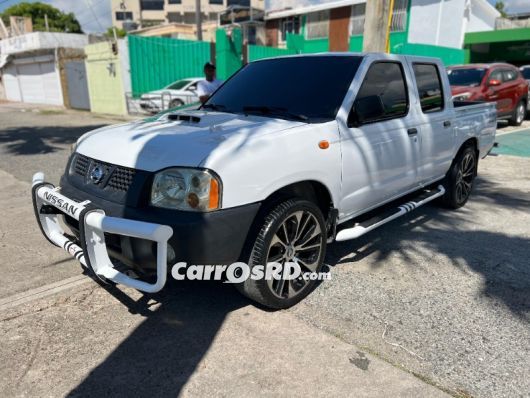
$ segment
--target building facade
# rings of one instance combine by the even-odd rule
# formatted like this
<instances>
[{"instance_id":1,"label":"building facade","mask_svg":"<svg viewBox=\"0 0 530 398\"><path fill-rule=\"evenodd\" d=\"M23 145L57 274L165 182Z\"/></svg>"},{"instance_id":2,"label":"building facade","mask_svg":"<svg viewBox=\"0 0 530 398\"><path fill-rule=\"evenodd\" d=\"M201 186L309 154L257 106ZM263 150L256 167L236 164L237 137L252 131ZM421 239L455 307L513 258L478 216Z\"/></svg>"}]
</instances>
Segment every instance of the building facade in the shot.
<instances>
[{"instance_id":1,"label":"building facade","mask_svg":"<svg viewBox=\"0 0 530 398\"><path fill-rule=\"evenodd\" d=\"M395 0L391 24L390 45L392 53L439 56L448 64L464 62L465 54L463 48L465 33L475 31L494 30L496 20L501 14L485 0ZM334 51L362 51L366 4L366 0L266 0L265 13L266 44L275 47L286 47L299 52Z\"/></svg>"},{"instance_id":2,"label":"building facade","mask_svg":"<svg viewBox=\"0 0 530 398\"><path fill-rule=\"evenodd\" d=\"M137 28L146 28L152 26L170 23L183 24L191 25L195 24L196 12L196 0L111 0L111 9L113 26L121 28L127 27L127 23L135 23ZM263 10L265 0L201 0L201 13L203 22L218 21L220 14L228 8L236 6L251 7L249 6Z\"/></svg>"}]
</instances>

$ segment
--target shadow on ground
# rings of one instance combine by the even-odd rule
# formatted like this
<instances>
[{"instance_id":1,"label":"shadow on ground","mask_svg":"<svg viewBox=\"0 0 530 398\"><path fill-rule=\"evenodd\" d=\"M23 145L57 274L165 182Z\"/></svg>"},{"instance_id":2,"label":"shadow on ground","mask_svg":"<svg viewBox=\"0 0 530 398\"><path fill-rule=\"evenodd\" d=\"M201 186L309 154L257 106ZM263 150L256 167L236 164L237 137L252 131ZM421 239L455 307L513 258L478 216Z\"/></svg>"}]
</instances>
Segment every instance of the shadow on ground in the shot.
<instances>
[{"instance_id":1,"label":"shadow on ground","mask_svg":"<svg viewBox=\"0 0 530 398\"><path fill-rule=\"evenodd\" d=\"M89 131L105 126L104 124L101 125L67 126L57 126L27 127L8 128L0 131L0 145L5 146L7 151L16 155L27 155L46 154L55 152L61 149L61 145L67 145L75 143L80 136Z\"/></svg>"},{"instance_id":2,"label":"shadow on ground","mask_svg":"<svg viewBox=\"0 0 530 398\"><path fill-rule=\"evenodd\" d=\"M178 395L208 350L225 319L230 312L249 304L232 286L213 282L178 282L171 280L161 294L144 296L138 301L134 301L117 289L109 289L131 312L145 317L145 321L75 388L68 396L99 396L106 395L119 396ZM332 244L328 253L327 263L334 267L344 262L357 262L369 255L376 255L377 266L383 266L390 255L398 251L410 266L417 265L409 253L416 252L424 255L424 250L445 254L455 266L461 268L462 260L474 271L483 275L485 280L483 295L502 301L511 311L527 321L530 308L530 268L527 261L530 240L483 230L473 231L461 229L459 225L466 221L472 223L473 213L466 207L455 212L432 206L427 206L354 241ZM530 194L515 190L501 192L495 184L482 178L476 188L472 201L490 203L495 206L516 209L528 208ZM156 309L149 304L150 298L158 303ZM234 341L233 349L237 351L238 341ZM484 247L488 248L486 257Z\"/></svg>"},{"instance_id":3,"label":"shadow on ground","mask_svg":"<svg viewBox=\"0 0 530 398\"><path fill-rule=\"evenodd\" d=\"M177 396L195 370L197 365L208 350L228 313L250 303L231 286L217 282L183 281L169 281L163 291L158 294L142 296L141 300L135 301L114 287L106 289L125 305L131 313L143 315L146 320L97 367L74 389L68 395L73 397L86 396ZM234 341L234 350L237 350L238 341Z\"/></svg>"},{"instance_id":4,"label":"shadow on ground","mask_svg":"<svg viewBox=\"0 0 530 398\"><path fill-rule=\"evenodd\" d=\"M383 227L356 240L334 243L328 252L328 264L335 265L347 262L358 262L370 255L375 255L376 267L383 267L388 259L397 252L407 265L418 266L415 254L424 257L426 253L439 253L448 257L454 266L461 269L464 262L470 269L484 276L485 284L481 294L494 300L499 300L517 316L530 323L530 268L528 261L530 250L530 239L486 230L469 230L460 228L463 222L469 225L474 223L474 215L467 206L456 211L428 205ZM479 178L471 196L470 203L491 204L493 210L501 208L521 211L530 209L530 193L514 189L504 189L487 179Z\"/></svg>"}]
</instances>

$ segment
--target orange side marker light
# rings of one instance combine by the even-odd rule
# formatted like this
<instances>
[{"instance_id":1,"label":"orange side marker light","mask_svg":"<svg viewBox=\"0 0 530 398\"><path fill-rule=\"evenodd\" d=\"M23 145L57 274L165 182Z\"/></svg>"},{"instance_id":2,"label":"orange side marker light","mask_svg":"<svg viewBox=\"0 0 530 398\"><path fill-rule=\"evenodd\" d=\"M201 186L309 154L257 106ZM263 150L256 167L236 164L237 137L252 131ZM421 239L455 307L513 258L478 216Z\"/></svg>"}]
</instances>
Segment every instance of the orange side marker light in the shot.
<instances>
[{"instance_id":1,"label":"orange side marker light","mask_svg":"<svg viewBox=\"0 0 530 398\"><path fill-rule=\"evenodd\" d=\"M319 148L322 149L328 149L330 145L328 141L326 140L321 140L318 144Z\"/></svg>"}]
</instances>

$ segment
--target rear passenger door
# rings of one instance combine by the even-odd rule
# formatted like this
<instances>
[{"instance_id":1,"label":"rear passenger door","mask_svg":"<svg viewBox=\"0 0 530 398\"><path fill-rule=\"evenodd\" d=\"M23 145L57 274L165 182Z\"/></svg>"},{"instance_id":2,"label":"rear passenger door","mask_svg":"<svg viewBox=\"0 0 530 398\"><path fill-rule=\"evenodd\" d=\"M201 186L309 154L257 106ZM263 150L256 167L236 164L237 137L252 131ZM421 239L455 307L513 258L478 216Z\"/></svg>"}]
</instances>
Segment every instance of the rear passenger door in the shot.
<instances>
[{"instance_id":1,"label":"rear passenger door","mask_svg":"<svg viewBox=\"0 0 530 398\"><path fill-rule=\"evenodd\" d=\"M449 96L444 89L439 66L435 63L411 62L412 69L419 100L419 106L415 107L416 117L420 125L419 129L420 163L419 168L420 184L426 184L444 176L449 168L453 157L454 139L454 129L453 122L454 114L452 106L447 106Z\"/></svg>"}]
</instances>

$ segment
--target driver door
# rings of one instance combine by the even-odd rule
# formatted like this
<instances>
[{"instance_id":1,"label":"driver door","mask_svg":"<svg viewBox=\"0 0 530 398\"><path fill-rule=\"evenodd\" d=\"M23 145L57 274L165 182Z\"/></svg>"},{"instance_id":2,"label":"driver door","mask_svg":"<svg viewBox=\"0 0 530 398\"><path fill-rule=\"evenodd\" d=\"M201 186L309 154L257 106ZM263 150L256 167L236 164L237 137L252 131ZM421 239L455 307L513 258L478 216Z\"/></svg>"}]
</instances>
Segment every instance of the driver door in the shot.
<instances>
[{"instance_id":1,"label":"driver door","mask_svg":"<svg viewBox=\"0 0 530 398\"><path fill-rule=\"evenodd\" d=\"M410 103L411 94L407 83L410 79L407 69L400 61L375 61L370 66L364 78L349 115L347 126L340 126L346 130L341 132L342 137L343 197L341 209L344 216L353 215L377 206L416 188L419 182L418 170L419 166L419 140L420 128L416 125Z\"/></svg>"}]
</instances>

